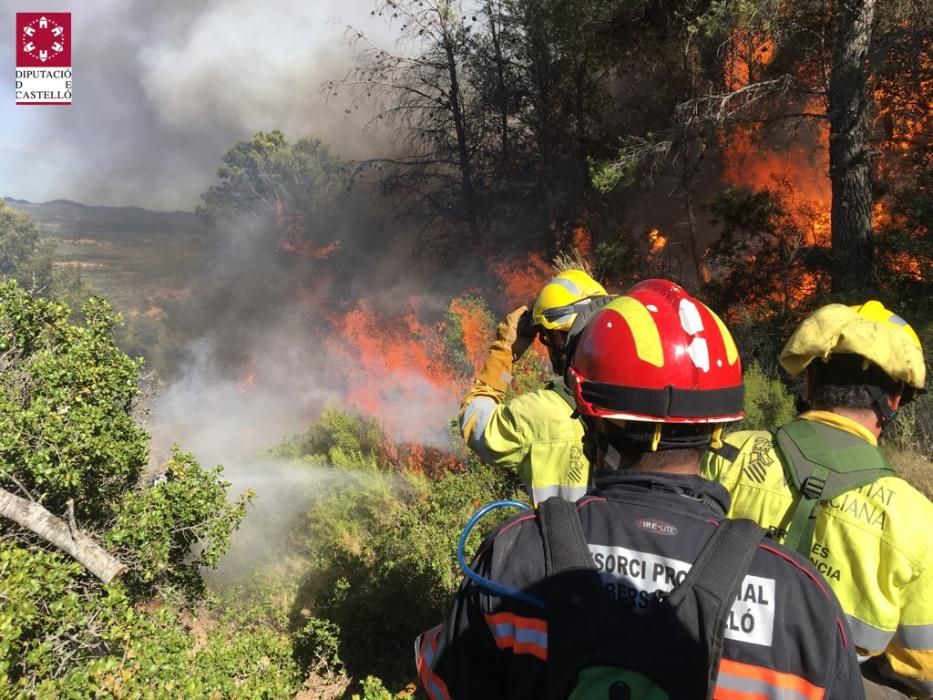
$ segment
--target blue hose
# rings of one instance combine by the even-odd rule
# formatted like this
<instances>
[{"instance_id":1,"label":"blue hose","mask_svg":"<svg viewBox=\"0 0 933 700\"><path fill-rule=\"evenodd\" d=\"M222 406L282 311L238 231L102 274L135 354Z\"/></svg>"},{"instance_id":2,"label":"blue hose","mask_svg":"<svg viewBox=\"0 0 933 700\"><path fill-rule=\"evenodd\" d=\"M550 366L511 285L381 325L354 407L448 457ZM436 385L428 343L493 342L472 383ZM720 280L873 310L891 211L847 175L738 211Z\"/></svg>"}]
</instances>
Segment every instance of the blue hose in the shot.
<instances>
[{"instance_id":1,"label":"blue hose","mask_svg":"<svg viewBox=\"0 0 933 700\"><path fill-rule=\"evenodd\" d=\"M465 547L468 536L479 520L487 513L498 508L513 507L523 510L532 510L527 504L510 500L504 500L487 504L474 514L464 528L459 538L456 551L457 560L465 576L476 583L481 587L499 596L515 599L540 608L546 607L545 602L539 598L515 589L494 582L480 575L467 564L465 557Z\"/></svg>"}]
</instances>

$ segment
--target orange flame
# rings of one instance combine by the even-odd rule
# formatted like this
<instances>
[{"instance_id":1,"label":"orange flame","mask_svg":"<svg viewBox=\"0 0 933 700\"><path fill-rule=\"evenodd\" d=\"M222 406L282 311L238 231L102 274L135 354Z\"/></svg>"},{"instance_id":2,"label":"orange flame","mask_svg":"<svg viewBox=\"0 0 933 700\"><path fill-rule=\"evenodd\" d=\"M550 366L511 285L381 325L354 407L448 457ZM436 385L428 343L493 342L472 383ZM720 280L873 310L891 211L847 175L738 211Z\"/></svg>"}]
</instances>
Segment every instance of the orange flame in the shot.
<instances>
[{"instance_id":1,"label":"orange flame","mask_svg":"<svg viewBox=\"0 0 933 700\"><path fill-rule=\"evenodd\" d=\"M532 253L526 261L518 260L493 264L492 268L503 286L503 294L509 308L514 308L523 304L530 305L537 296L542 288L554 275L553 269L539 253Z\"/></svg>"},{"instance_id":2,"label":"orange flame","mask_svg":"<svg viewBox=\"0 0 933 700\"><path fill-rule=\"evenodd\" d=\"M257 377L256 370L256 360L255 356L251 356L246 366L243 371L237 384L237 388L241 393L245 393L256 384Z\"/></svg>"},{"instance_id":3,"label":"orange flame","mask_svg":"<svg viewBox=\"0 0 933 700\"><path fill-rule=\"evenodd\" d=\"M738 128L727 142L724 152L724 179L731 184L757 190L771 187L780 182L787 182L793 189L792 209L795 222L803 231L807 245L828 245L830 236L831 185L828 175L828 124L822 123L819 129L816 146L799 143L782 146L779 152L760 142L760 135L751 127Z\"/></svg>"},{"instance_id":4,"label":"orange flame","mask_svg":"<svg viewBox=\"0 0 933 700\"><path fill-rule=\"evenodd\" d=\"M747 126L738 127L727 139L723 149L724 179L728 183L754 190L769 188L780 182L787 182L793 190L794 223L803 230L808 245L828 245L830 230L831 184L828 174L829 124L824 119L811 139L804 138L794 143L782 143L777 150L768 146L758 128ZM759 71L770 63L774 56L775 48L772 38L746 30L738 30L733 33L726 62L726 83L729 90L736 90L760 78ZM819 112L822 106L815 98L807 106L807 111Z\"/></svg>"},{"instance_id":5,"label":"orange flame","mask_svg":"<svg viewBox=\"0 0 933 700\"><path fill-rule=\"evenodd\" d=\"M346 388L344 403L380 419L390 435L408 440L420 439L438 427L430 424L455 413L458 401L465 391L467 380L456 375L445 356L441 326L425 324L418 319L418 300L413 298L402 312L380 317L366 300L361 300L346 316L334 320L335 334L327 343L330 353L341 360L340 367Z\"/></svg>"},{"instance_id":6,"label":"orange flame","mask_svg":"<svg viewBox=\"0 0 933 700\"><path fill-rule=\"evenodd\" d=\"M758 79L758 69L767 66L773 58L775 49L773 40L767 36L761 36L746 30L738 30L733 33L725 67L726 71L726 86L728 90L735 91Z\"/></svg>"},{"instance_id":7,"label":"orange flame","mask_svg":"<svg viewBox=\"0 0 933 700\"><path fill-rule=\"evenodd\" d=\"M662 234L658 228L653 228L648 231L647 236L649 247L649 252L652 254L657 254L664 250L668 242L668 238Z\"/></svg>"},{"instance_id":8,"label":"orange flame","mask_svg":"<svg viewBox=\"0 0 933 700\"><path fill-rule=\"evenodd\" d=\"M468 303L465 299L453 299L450 305L450 311L458 317L462 330L462 340L468 360L476 372L481 368L484 362L488 348L493 339L493 332L482 307L477 303Z\"/></svg>"},{"instance_id":9,"label":"orange flame","mask_svg":"<svg viewBox=\"0 0 933 700\"><path fill-rule=\"evenodd\" d=\"M281 250L307 258L325 260L340 248L340 242L335 240L320 247L308 239L303 225L301 212L288 211L281 199L276 199L274 206L274 216L276 224L284 231L277 244Z\"/></svg>"},{"instance_id":10,"label":"orange flame","mask_svg":"<svg viewBox=\"0 0 933 700\"><path fill-rule=\"evenodd\" d=\"M334 241L322 246L316 246L311 240L294 238L287 234L279 239L279 248L284 251L296 254L302 257L323 260L328 258L341 247L340 241Z\"/></svg>"},{"instance_id":11,"label":"orange flame","mask_svg":"<svg viewBox=\"0 0 933 700\"><path fill-rule=\"evenodd\" d=\"M592 248L592 237L588 230L583 226L579 226L573 229L571 238L573 247L579 252L580 256L586 259L590 259Z\"/></svg>"}]
</instances>

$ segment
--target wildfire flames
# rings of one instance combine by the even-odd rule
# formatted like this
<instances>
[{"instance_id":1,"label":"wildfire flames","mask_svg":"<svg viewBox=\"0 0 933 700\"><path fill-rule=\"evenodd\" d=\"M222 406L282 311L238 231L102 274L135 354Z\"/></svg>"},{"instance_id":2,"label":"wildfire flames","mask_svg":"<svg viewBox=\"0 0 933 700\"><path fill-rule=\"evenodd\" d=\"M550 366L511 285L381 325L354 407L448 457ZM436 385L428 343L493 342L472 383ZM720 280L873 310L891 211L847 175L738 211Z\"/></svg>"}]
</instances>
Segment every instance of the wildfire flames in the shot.
<instances>
[{"instance_id":1,"label":"wildfire flames","mask_svg":"<svg viewBox=\"0 0 933 700\"><path fill-rule=\"evenodd\" d=\"M386 311L363 299L347 311L325 319L331 330L325 344L331 368L339 380L328 384L341 387L341 404L378 419L393 440L386 448L389 461L401 467L423 471L459 467L448 447L447 419L455 414L475 372L483 365L495 326L483 303L467 296L451 300L446 319L423 311L423 302L413 296L399 308ZM755 191L766 189L781 192L786 211L785 230L799 231L800 245L826 247L830 245L831 184L828 175L828 120L804 122L793 131L765 131L758 124L733 127L722 141L722 178L726 183ZM498 297L507 310L530 304L555 271L542 254L534 252L525 258L493 262L490 268L500 282ZM776 52L772 39L740 32L734 35L726 65L726 86L734 91L760 79ZM300 214L289 212L282 202L275 202L275 221L282 231L278 248L307 259L326 260L341 248L339 240L318 245L306 234ZM825 280L809 269L788 270L781 289L767 298L748 302L761 313L770 313L776 303L790 309L815 295ZM309 308L323 308L333 281L324 269L297 293ZM929 128L912 117L900 120L888 140L888 151L907 152L914 134ZM891 253L886 263L911 278L922 279L923 267L906 253ZM583 260L592 257L592 238L585 226L579 225L567 237ZM668 249L669 237L656 227L644 231L647 254L658 257ZM899 224L886 200L879 200L873 210L876 229ZM895 119L897 101L887 100L877 86L874 97L881 106L879 119ZM250 360L237 387L246 392L256 384L256 363ZM823 113L826 105L816 101L801 105L801 111ZM745 265L756 266L756 252L746 253Z\"/></svg>"},{"instance_id":2,"label":"wildfire flames","mask_svg":"<svg viewBox=\"0 0 933 700\"><path fill-rule=\"evenodd\" d=\"M332 358L338 359L344 392L343 403L382 420L388 433L404 440L424 440L426 428L436 427L438 416L453 416L467 385L468 378L458 376L448 361L445 351L442 324L430 325L419 320L419 300L413 298L408 300L406 307L394 313L378 314L366 300L362 300L344 316L332 319L334 333L327 342L327 348Z\"/></svg>"},{"instance_id":3,"label":"wildfire flames","mask_svg":"<svg viewBox=\"0 0 933 700\"><path fill-rule=\"evenodd\" d=\"M501 282L502 286L502 293L509 308L515 308L524 304L529 305L536 297L542 288L553 276L553 268L539 253L532 253L527 260L517 260L492 264L492 269Z\"/></svg>"},{"instance_id":4,"label":"wildfire flames","mask_svg":"<svg viewBox=\"0 0 933 700\"><path fill-rule=\"evenodd\" d=\"M592 237L588 230L583 226L574 228L571 236L573 247L583 259L590 259L592 250Z\"/></svg>"},{"instance_id":5,"label":"wildfire flames","mask_svg":"<svg viewBox=\"0 0 933 700\"><path fill-rule=\"evenodd\" d=\"M463 345L467 359L474 371L478 371L483 366L488 348L493 339L493 334L483 309L478 303L470 303L463 299L454 299L450 306L450 311L459 321L461 328Z\"/></svg>"},{"instance_id":6,"label":"wildfire flames","mask_svg":"<svg viewBox=\"0 0 933 700\"><path fill-rule=\"evenodd\" d=\"M279 249L306 258L325 260L340 248L340 241L333 241L324 245L317 245L307 237L300 212L289 211L281 200L276 199L274 209L274 217L276 224L283 232L279 240Z\"/></svg>"},{"instance_id":7,"label":"wildfire flames","mask_svg":"<svg viewBox=\"0 0 933 700\"><path fill-rule=\"evenodd\" d=\"M668 238L662 234L658 228L653 228L648 231L647 236L649 247L649 252L652 254L657 254L664 250L668 242Z\"/></svg>"}]
</instances>

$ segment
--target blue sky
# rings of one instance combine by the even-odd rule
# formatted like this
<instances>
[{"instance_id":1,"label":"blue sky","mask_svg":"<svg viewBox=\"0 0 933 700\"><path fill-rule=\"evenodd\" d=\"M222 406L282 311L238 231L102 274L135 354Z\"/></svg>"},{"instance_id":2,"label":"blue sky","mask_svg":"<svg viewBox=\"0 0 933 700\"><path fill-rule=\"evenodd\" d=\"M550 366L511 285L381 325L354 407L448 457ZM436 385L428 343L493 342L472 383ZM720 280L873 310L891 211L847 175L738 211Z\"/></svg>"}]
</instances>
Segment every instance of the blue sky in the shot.
<instances>
[{"instance_id":1,"label":"blue sky","mask_svg":"<svg viewBox=\"0 0 933 700\"><path fill-rule=\"evenodd\" d=\"M0 185L0 195L38 201L67 197L90 204L134 205L163 209L194 209L200 193L211 184L222 153L236 141L264 129L282 128L290 138L313 135L331 144L336 151L353 158L381 146L378 134L361 134L362 118L347 119L341 103L325 103L318 93L322 81L345 74L352 54L343 37L347 23L365 30L383 45L391 44L391 31L370 16L371 0L161 0L84 0L80 1L0 0ZM72 11L73 104L69 106L16 106L13 87L15 11Z\"/></svg>"}]
</instances>

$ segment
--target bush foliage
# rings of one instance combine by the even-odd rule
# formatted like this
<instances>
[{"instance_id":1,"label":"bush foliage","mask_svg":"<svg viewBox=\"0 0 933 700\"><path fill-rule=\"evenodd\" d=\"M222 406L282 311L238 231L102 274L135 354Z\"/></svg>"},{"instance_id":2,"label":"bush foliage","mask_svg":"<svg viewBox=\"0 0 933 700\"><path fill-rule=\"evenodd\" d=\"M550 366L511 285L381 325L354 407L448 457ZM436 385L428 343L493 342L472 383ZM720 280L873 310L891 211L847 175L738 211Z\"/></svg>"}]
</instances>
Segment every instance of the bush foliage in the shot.
<instances>
[{"instance_id":1,"label":"bush foliage","mask_svg":"<svg viewBox=\"0 0 933 700\"><path fill-rule=\"evenodd\" d=\"M461 578L454 556L458 536L470 516L484 503L507 496L520 497L516 480L478 463L465 464L465 469L445 472L434 478L397 468L382 457L387 440L368 419L331 409L303 436L287 441L276 450L300 461L331 469L332 477L317 495L303 534L307 566L291 615L306 661L344 669L355 679L374 674L392 684L402 685L413 678L411 646L415 636L440 620ZM478 527L468 543L468 549L477 547L484 530Z\"/></svg>"},{"instance_id":2,"label":"bush foliage","mask_svg":"<svg viewBox=\"0 0 933 700\"><path fill-rule=\"evenodd\" d=\"M248 610L238 619L218 618L217 631L202 646L182 619L183 606L205 600L200 567L216 565L245 512L249 494L229 503L221 469L202 470L194 457L176 450L165 467L165 482L155 486L142 483L148 459L148 434L133 421L139 364L117 349L112 335L120 318L99 298L83 305L84 324L74 324L68 306L26 293L13 281L0 287L0 488L41 504L55 516L65 518L71 504L75 525L97 539L128 567L123 578L103 587L78 564L29 532L3 519L0 529L0 696L85 698L106 697L282 696L297 686L300 676L284 627L248 626Z\"/></svg>"}]
</instances>

